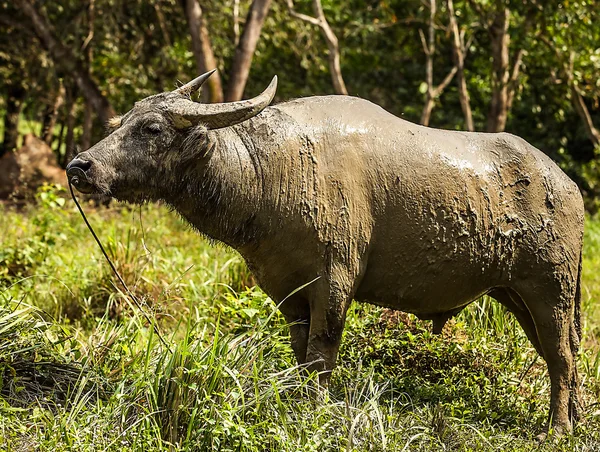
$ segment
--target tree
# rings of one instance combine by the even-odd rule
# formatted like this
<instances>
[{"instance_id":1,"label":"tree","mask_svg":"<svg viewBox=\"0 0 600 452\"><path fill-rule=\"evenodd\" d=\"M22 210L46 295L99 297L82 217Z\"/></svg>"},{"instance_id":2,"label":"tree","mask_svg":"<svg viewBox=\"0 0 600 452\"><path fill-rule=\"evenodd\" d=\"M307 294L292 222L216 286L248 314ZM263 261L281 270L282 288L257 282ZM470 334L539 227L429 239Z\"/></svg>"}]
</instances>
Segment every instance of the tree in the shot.
<instances>
[{"instance_id":1,"label":"tree","mask_svg":"<svg viewBox=\"0 0 600 452\"><path fill-rule=\"evenodd\" d=\"M435 53L435 18L437 9L436 4L436 0L430 0L429 5L430 16L429 16L428 39L427 41L423 32L420 28L419 33L426 58L426 74L425 89L426 99L421 116L420 123L426 126L429 125L431 114L436 100L452 80L458 69L456 65L449 72L440 84L434 87L433 74L433 60Z\"/></svg>"},{"instance_id":2,"label":"tree","mask_svg":"<svg viewBox=\"0 0 600 452\"><path fill-rule=\"evenodd\" d=\"M581 26L581 24L592 24L600 20L600 16L595 8L586 2L576 3L557 9L551 22L546 20L544 30L539 34L539 38L556 58L557 65L564 78L564 84L567 89L567 94L584 127L585 133L595 148L600 146L600 131L596 128L585 100L587 96L600 97L600 89L597 74L600 69L600 62L593 55L600 39L600 33ZM562 81L554 77L555 82L562 83Z\"/></svg>"},{"instance_id":3,"label":"tree","mask_svg":"<svg viewBox=\"0 0 600 452\"><path fill-rule=\"evenodd\" d=\"M59 110L64 102L65 90L62 80L59 80L59 86L55 93L54 100L50 106L45 116L42 131L42 136L43 140L46 144L51 145L54 138L54 128L56 124L59 112Z\"/></svg>"},{"instance_id":4,"label":"tree","mask_svg":"<svg viewBox=\"0 0 600 452\"><path fill-rule=\"evenodd\" d=\"M20 81L14 81L16 82L7 86L7 92L4 119L4 137L0 151L0 158L6 153L12 151L17 147L19 118L22 109L25 96L25 89Z\"/></svg>"},{"instance_id":5,"label":"tree","mask_svg":"<svg viewBox=\"0 0 600 452\"><path fill-rule=\"evenodd\" d=\"M505 130L509 112L513 103L515 92L518 87L518 81L525 51L523 41L512 57L512 65L510 51L511 35L509 31L512 13L505 0L494 0L490 8L486 9L475 0L471 0L471 4L478 13L489 35L491 43L492 71L491 83L492 93L486 128L487 132L501 132ZM530 6L523 21L519 27L523 36L527 36L530 30L537 11L536 6Z\"/></svg>"},{"instance_id":6,"label":"tree","mask_svg":"<svg viewBox=\"0 0 600 452\"><path fill-rule=\"evenodd\" d=\"M40 11L38 11L30 0L15 0L15 4L29 19L36 35L42 44L48 51L54 60L55 64L61 67L64 72L71 73L75 81L81 92L88 102L92 105L102 122L106 122L110 117L114 116L114 111L111 105L107 99L102 93L95 82L90 76L79 59L71 52L69 48L59 41L58 41L46 16Z\"/></svg>"},{"instance_id":7,"label":"tree","mask_svg":"<svg viewBox=\"0 0 600 452\"><path fill-rule=\"evenodd\" d=\"M259 39L264 22L270 8L272 0L254 0L251 5L246 19L246 23L235 52L225 96L225 101L236 101L242 98L249 74L253 56Z\"/></svg>"},{"instance_id":8,"label":"tree","mask_svg":"<svg viewBox=\"0 0 600 452\"><path fill-rule=\"evenodd\" d=\"M327 44L329 54L328 55L329 67L335 94L347 95L348 94L342 74L340 60L339 42L335 34L329 24L324 13L322 5L320 0L312 0L313 10L315 17L296 12L293 0L286 0L289 12L294 17L319 27L322 32Z\"/></svg>"},{"instance_id":9,"label":"tree","mask_svg":"<svg viewBox=\"0 0 600 452\"><path fill-rule=\"evenodd\" d=\"M475 131L474 127L469 95L465 77L465 59L470 43L465 44L465 40L464 32L459 31L454 8L453 0L447 0L447 5L449 18L449 22L452 34L452 46L454 63L457 69L456 73L459 92L459 96L461 107L465 120L465 126L468 131Z\"/></svg>"},{"instance_id":10,"label":"tree","mask_svg":"<svg viewBox=\"0 0 600 452\"><path fill-rule=\"evenodd\" d=\"M0 148L0 157L6 153L14 150L18 144L20 118L26 104L27 98L34 89L36 79L47 81L47 71L41 61L41 54L35 42L33 42L27 28L22 26L19 22L12 19L18 13L12 4L4 4L0 16L0 26L4 30L0 35L0 93L0 110L3 114L4 135ZM45 107L44 103L40 102L40 107Z\"/></svg>"},{"instance_id":11,"label":"tree","mask_svg":"<svg viewBox=\"0 0 600 452\"><path fill-rule=\"evenodd\" d=\"M213 52L209 34L204 18L202 9L197 0L183 0L183 4L191 36L192 46L197 68L199 74L207 72L217 67L216 59ZM217 72L210 77L206 83L207 89L202 90L202 100L205 102L223 102L223 89L220 74Z\"/></svg>"}]
</instances>

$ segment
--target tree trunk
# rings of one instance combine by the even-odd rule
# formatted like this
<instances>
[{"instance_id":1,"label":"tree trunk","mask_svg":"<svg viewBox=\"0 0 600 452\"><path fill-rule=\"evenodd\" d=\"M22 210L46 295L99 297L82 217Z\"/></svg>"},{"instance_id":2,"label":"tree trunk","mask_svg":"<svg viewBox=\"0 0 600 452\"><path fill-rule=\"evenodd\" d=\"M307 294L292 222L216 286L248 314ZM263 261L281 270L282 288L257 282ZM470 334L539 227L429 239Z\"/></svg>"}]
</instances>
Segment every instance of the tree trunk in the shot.
<instances>
[{"instance_id":1,"label":"tree trunk","mask_svg":"<svg viewBox=\"0 0 600 452\"><path fill-rule=\"evenodd\" d=\"M496 12L494 19L489 29L491 40L492 62L492 96L486 130L489 132L501 132L505 129L508 111L508 92L509 70L509 50L510 36L508 33L508 29L510 21L510 10L505 7Z\"/></svg>"},{"instance_id":2,"label":"tree trunk","mask_svg":"<svg viewBox=\"0 0 600 452\"><path fill-rule=\"evenodd\" d=\"M436 0L430 0L430 17L428 31L428 42L426 43L422 31L420 34L425 54L426 54L426 78L427 88L425 105L422 112L420 123L425 126L429 125L431 113L433 109L435 98L433 94L433 56L435 52L435 34L434 23L436 11Z\"/></svg>"},{"instance_id":3,"label":"tree trunk","mask_svg":"<svg viewBox=\"0 0 600 452\"><path fill-rule=\"evenodd\" d=\"M436 0L430 0L430 13L428 33L428 38L426 39L421 29L419 29L419 34L421 39L424 52L426 56L426 83L427 87L425 104L422 113L420 123L428 127L430 120L432 111L435 105L436 100L451 81L457 71L457 66L455 65L438 86L434 87L433 82L433 59L435 52L435 17L437 8L436 5Z\"/></svg>"},{"instance_id":4,"label":"tree trunk","mask_svg":"<svg viewBox=\"0 0 600 452\"><path fill-rule=\"evenodd\" d=\"M35 33L42 44L48 51L57 66L61 67L64 73L71 75L83 95L92 106L103 122L107 122L110 117L114 115L114 110L95 82L88 73L81 61L77 59L70 49L57 40L50 25L46 16L42 13L38 12L30 0L15 0L16 4L21 10L30 20L33 26Z\"/></svg>"},{"instance_id":5,"label":"tree trunk","mask_svg":"<svg viewBox=\"0 0 600 452\"><path fill-rule=\"evenodd\" d=\"M164 42L167 47L172 47L172 42L170 36L168 32L168 28L166 24L164 15L160 6L160 2L154 2L154 7L159 25L162 33Z\"/></svg>"},{"instance_id":6,"label":"tree trunk","mask_svg":"<svg viewBox=\"0 0 600 452\"><path fill-rule=\"evenodd\" d=\"M425 126L429 126L430 119L431 115L434 105L435 101L433 97L427 95L425 104L422 113L420 121L420 125L421 124Z\"/></svg>"},{"instance_id":7,"label":"tree trunk","mask_svg":"<svg viewBox=\"0 0 600 452\"><path fill-rule=\"evenodd\" d=\"M92 137L94 113L92 106L87 102L85 106L84 116L83 127L81 139L81 149L86 150L90 148L92 143Z\"/></svg>"},{"instance_id":8,"label":"tree trunk","mask_svg":"<svg viewBox=\"0 0 600 452\"><path fill-rule=\"evenodd\" d=\"M600 132L594 125L590 114L583 97L577 88L576 88L572 82L571 86L571 90L572 100L576 110L583 122L586 133L593 144L595 148L596 147L600 146Z\"/></svg>"},{"instance_id":9,"label":"tree trunk","mask_svg":"<svg viewBox=\"0 0 600 452\"><path fill-rule=\"evenodd\" d=\"M77 96L73 89L67 97L66 122L66 126L67 130L65 140L65 151L64 158L62 166L66 168L66 164L76 155L75 139L74 137L75 121L75 116L74 114Z\"/></svg>"},{"instance_id":10,"label":"tree trunk","mask_svg":"<svg viewBox=\"0 0 600 452\"><path fill-rule=\"evenodd\" d=\"M42 133L43 141L50 146L54 138L54 130L58 116L59 111L64 101L64 94L65 92L64 87L61 81L53 103L46 115L44 119L44 124Z\"/></svg>"},{"instance_id":11,"label":"tree trunk","mask_svg":"<svg viewBox=\"0 0 600 452\"><path fill-rule=\"evenodd\" d=\"M18 130L20 114L23 106L23 102L26 94L24 87L20 84L12 84L7 86L6 109L4 119L4 137L2 145L0 148L0 158L6 153L12 151L16 148L19 134Z\"/></svg>"},{"instance_id":12,"label":"tree trunk","mask_svg":"<svg viewBox=\"0 0 600 452\"><path fill-rule=\"evenodd\" d=\"M240 27L239 10L240 10L239 6L240 0L234 0L233 9L233 21L234 43L235 47L239 44L240 36Z\"/></svg>"},{"instance_id":13,"label":"tree trunk","mask_svg":"<svg viewBox=\"0 0 600 452\"><path fill-rule=\"evenodd\" d=\"M577 87L574 77L572 64L573 54L571 50L571 64L567 62L563 52L546 36L540 35L541 41L545 43L550 49L554 51L559 62L562 67L562 71L567 81L569 91L571 95L571 99L574 107L583 122L586 134L595 147L600 146L600 131L595 126L586 104L582 93Z\"/></svg>"},{"instance_id":14,"label":"tree trunk","mask_svg":"<svg viewBox=\"0 0 600 452\"><path fill-rule=\"evenodd\" d=\"M469 95L464 72L464 62L466 51L467 50L464 43L464 37L461 36L454 11L453 0L447 0L450 21L450 25L453 37L452 43L454 64L457 68L457 77L459 96L461 107L465 121L465 128L469 131L474 131L474 127Z\"/></svg>"},{"instance_id":15,"label":"tree trunk","mask_svg":"<svg viewBox=\"0 0 600 452\"><path fill-rule=\"evenodd\" d=\"M239 44L236 49L231 70L231 74L225 96L225 101L236 101L242 98L250 70L253 55L258 42L264 21L268 13L272 0L254 0L251 6L247 17L245 26L241 36Z\"/></svg>"},{"instance_id":16,"label":"tree trunk","mask_svg":"<svg viewBox=\"0 0 600 452\"><path fill-rule=\"evenodd\" d=\"M192 46L198 72L200 75L217 67L216 60L213 52L209 34L203 15L203 12L197 0L183 0L185 13L192 41ZM217 72L208 79L205 86L209 88L201 90L201 98L203 102L211 102L216 103L223 102L223 91L221 78L219 73Z\"/></svg>"},{"instance_id":17,"label":"tree trunk","mask_svg":"<svg viewBox=\"0 0 600 452\"><path fill-rule=\"evenodd\" d=\"M64 141L66 128L66 124L65 121L61 121L60 124L60 128L59 132L57 145L55 149L54 150L57 157L57 159L59 163L63 169L62 163L63 159L61 153L61 149Z\"/></svg>"},{"instance_id":18,"label":"tree trunk","mask_svg":"<svg viewBox=\"0 0 600 452\"><path fill-rule=\"evenodd\" d=\"M336 94L348 95L348 93L342 76L340 60L339 42L335 34L326 19L320 0L313 0L313 9L320 20L321 24L321 28L324 34L327 44L329 52L328 60L332 81Z\"/></svg>"}]
</instances>

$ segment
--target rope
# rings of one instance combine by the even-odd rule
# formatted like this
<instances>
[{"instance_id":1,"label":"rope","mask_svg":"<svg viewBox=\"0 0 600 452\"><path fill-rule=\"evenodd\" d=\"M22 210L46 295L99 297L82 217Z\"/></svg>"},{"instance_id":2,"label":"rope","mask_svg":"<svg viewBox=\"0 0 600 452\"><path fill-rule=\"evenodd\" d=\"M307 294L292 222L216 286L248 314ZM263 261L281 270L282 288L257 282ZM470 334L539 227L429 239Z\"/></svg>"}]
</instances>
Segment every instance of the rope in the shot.
<instances>
[{"instance_id":1,"label":"rope","mask_svg":"<svg viewBox=\"0 0 600 452\"><path fill-rule=\"evenodd\" d=\"M69 181L69 187L72 198L76 205L85 223L95 240L112 270L130 298L138 309L143 315L150 325L151 324L155 333L165 347L171 352L173 352L160 332L154 320L146 313L138 299L129 288L111 260L100 240L93 229L86 216L76 197L70 179Z\"/></svg>"}]
</instances>

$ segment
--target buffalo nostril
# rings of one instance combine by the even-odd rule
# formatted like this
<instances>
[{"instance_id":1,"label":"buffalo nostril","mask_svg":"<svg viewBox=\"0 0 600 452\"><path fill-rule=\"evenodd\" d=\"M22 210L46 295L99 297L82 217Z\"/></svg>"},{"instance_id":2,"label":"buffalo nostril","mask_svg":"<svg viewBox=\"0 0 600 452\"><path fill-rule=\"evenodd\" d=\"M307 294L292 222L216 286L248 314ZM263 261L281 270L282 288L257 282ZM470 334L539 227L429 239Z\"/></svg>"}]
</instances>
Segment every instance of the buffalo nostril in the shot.
<instances>
[{"instance_id":1,"label":"buffalo nostril","mask_svg":"<svg viewBox=\"0 0 600 452\"><path fill-rule=\"evenodd\" d=\"M84 172L85 172L90 169L92 165L91 161L75 158L69 164L66 169L68 173L73 170L80 170Z\"/></svg>"},{"instance_id":2,"label":"buffalo nostril","mask_svg":"<svg viewBox=\"0 0 600 452\"><path fill-rule=\"evenodd\" d=\"M92 193L92 184L87 173L87 171L92 167L92 162L88 160L84 160L79 158L74 158L69 164L66 169L67 176L70 183L82 193Z\"/></svg>"}]
</instances>

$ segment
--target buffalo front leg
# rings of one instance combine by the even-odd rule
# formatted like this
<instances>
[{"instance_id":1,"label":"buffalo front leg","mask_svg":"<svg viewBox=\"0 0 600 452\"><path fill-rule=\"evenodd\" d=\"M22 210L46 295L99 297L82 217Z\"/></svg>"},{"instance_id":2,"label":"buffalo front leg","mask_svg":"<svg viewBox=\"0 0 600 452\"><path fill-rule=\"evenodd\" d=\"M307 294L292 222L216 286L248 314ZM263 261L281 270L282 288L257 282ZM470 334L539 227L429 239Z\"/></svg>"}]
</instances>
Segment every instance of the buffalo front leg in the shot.
<instances>
[{"instance_id":1,"label":"buffalo front leg","mask_svg":"<svg viewBox=\"0 0 600 452\"><path fill-rule=\"evenodd\" d=\"M306 363L307 350L309 333L309 320L287 320L290 333L291 345L299 365L302 365Z\"/></svg>"},{"instance_id":2,"label":"buffalo front leg","mask_svg":"<svg viewBox=\"0 0 600 452\"><path fill-rule=\"evenodd\" d=\"M349 284L343 284L334 278L329 281L317 281L313 295L310 301L310 321L306 359L310 371L315 371L319 373L319 383L323 386L327 387L336 362L347 312L352 298L350 291Z\"/></svg>"},{"instance_id":3,"label":"buffalo front leg","mask_svg":"<svg viewBox=\"0 0 600 452\"><path fill-rule=\"evenodd\" d=\"M284 317L288 326L290 333L291 345L299 366L306 363L307 350L309 333L310 317L310 310L308 300L300 294L294 294L286 299L279 308Z\"/></svg>"}]
</instances>

